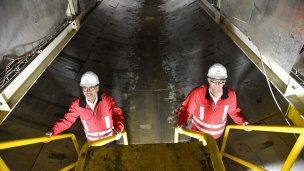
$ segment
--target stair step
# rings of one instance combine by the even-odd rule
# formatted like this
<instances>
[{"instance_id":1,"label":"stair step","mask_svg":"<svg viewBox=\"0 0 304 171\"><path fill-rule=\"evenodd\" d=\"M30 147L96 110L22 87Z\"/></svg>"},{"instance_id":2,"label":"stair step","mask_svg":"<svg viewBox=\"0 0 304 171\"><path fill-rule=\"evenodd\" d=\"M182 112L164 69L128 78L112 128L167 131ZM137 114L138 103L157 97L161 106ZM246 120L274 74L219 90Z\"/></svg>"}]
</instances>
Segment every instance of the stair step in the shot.
<instances>
[{"instance_id":1,"label":"stair step","mask_svg":"<svg viewBox=\"0 0 304 171\"><path fill-rule=\"evenodd\" d=\"M208 165L211 166L209 157L208 159L209 154L207 154L202 142L184 142L182 143L151 144L137 145L130 145L126 146L122 145L115 146L111 146L91 147L89 150L84 167L84 170L109 170L134 171L138 170L141 171L145 170L146 171L159 171L164 170L168 171L189 170L197 170L204 171L213 170L208 167Z\"/></svg>"}]
</instances>

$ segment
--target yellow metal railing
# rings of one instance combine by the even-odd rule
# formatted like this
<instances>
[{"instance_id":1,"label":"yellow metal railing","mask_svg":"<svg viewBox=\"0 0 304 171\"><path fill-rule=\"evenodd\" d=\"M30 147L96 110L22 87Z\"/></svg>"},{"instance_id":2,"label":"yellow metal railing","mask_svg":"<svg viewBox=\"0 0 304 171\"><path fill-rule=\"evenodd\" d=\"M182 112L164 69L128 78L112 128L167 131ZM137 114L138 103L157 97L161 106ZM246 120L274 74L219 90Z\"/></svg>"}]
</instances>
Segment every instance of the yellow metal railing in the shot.
<instances>
[{"instance_id":1,"label":"yellow metal railing","mask_svg":"<svg viewBox=\"0 0 304 171\"><path fill-rule=\"evenodd\" d=\"M51 140L55 140L67 138L71 138L74 144L75 148L79 157L78 156L78 161L69 165L59 171L67 171L75 167L76 165L76 170L84 170L81 168L83 168L85 160L85 155L88 150L90 146L101 146L113 141L116 139L116 134L110 137L96 141L89 142L85 144L82 148L80 153L78 144L74 134L63 134L61 135L51 136L51 138L45 137L34 138L17 140L2 142L0 142L0 150L5 149L22 146L39 143L45 142ZM0 171L10 171L6 164L4 162L0 156ZM129 144L128 143L127 135L126 131L123 131L122 134L125 146ZM81 155L78 154L83 154Z\"/></svg>"},{"instance_id":2,"label":"yellow metal railing","mask_svg":"<svg viewBox=\"0 0 304 171\"><path fill-rule=\"evenodd\" d=\"M251 126L246 126L247 129L257 131L275 132L286 133L295 133L300 134L300 135L291 151L282 168L281 171L286 171L290 170L290 169L299 155L304 145L304 129L303 127L291 126L265 126L249 125ZM224 152L227 141L228 136L230 129L244 129L244 127L239 125L228 125L226 128L222 144L220 153L224 156L233 160L239 163L252 169L257 170L265 171L265 169L259 167L248 162L228 154Z\"/></svg>"},{"instance_id":3,"label":"yellow metal railing","mask_svg":"<svg viewBox=\"0 0 304 171\"><path fill-rule=\"evenodd\" d=\"M74 134L62 134L64 135L51 136L50 140L48 137L42 137L26 139L17 140L2 142L0 142L0 150L5 149L22 146L39 143L45 142L51 140L55 140L67 138L71 138L73 142L78 155L79 155L80 152L78 144ZM9 171L9 169L5 164L1 158L0 159L0 170ZM74 163L60 170L63 171L67 171L72 168L77 164L75 163ZM72 167L70 166L75 165Z\"/></svg>"},{"instance_id":4,"label":"yellow metal railing","mask_svg":"<svg viewBox=\"0 0 304 171\"><path fill-rule=\"evenodd\" d=\"M77 162L75 162L59 170L60 171L68 171L76 166Z\"/></svg>"},{"instance_id":5,"label":"yellow metal railing","mask_svg":"<svg viewBox=\"0 0 304 171\"><path fill-rule=\"evenodd\" d=\"M11 171L9 169L4 162L0 156L0 171Z\"/></svg>"},{"instance_id":6,"label":"yellow metal railing","mask_svg":"<svg viewBox=\"0 0 304 171\"><path fill-rule=\"evenodd\" d=\"M300 111L299 113L296 108L295 108L291 105L289 103L289 106L286 112L285 117L288 117L289 121L290 119L292 123L296 126L302 126L302 127L304 126L304 122L301 113L300 115Z\"/></svg>"},{"instance_id":7,"label":"yellow metal railing","mask_svg":"<svg viewBox=\"0 0 304 171\"><path fill-rule=\"evenodd\" d=\"M75 171L82 171L84 166L88 149L92 146L101 146L113 141L116 139L116 135L113 135L113 136L105 138L100 140L89 142L86 143L82 148L80 154L78 158L76 167ZM122 134L124 142L124 145L128 145L128 142L127 135L126 131L123 131Z\"/></svg>"},{"instance_id":8,"label":"yellow metal railing","mask_svg":"<svg viewBox=\"0 0 304 171\"><path fill-rule=\"evenodd\" d=\"M191 137L199 139L201 141L203 141L204 146L209 150L210 154L210 158L212 162L213 168L216 171L225 171L225 168L223 162L221 158L217 144L215 140L211 135L198 132L192 131L185 129L183 129L183 134L187 135ZM178 143L178 137L179 135L178 128L175 128L175 135L174 142L177 143Z\"/></svg>"}]
</instances>

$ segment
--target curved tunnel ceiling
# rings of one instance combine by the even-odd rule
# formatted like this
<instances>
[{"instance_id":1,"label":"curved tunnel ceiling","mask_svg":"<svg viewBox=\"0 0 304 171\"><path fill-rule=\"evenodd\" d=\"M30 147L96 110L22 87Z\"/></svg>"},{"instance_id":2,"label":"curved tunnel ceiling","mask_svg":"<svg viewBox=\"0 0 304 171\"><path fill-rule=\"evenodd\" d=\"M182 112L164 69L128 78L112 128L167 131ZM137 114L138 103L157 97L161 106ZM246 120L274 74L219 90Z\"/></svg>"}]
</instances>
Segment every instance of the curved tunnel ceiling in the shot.
<instances>
[{"instance_id":1,"label":"curved tunnel ceiling","mask_svg":"<svg viewBox=\"0 0 304 171\"><path fill-rule=\"evenodd\" d=\"M264 76L246 56L210 17L196 1L192 0L103 0L90 16L74 37L32 87L0 127L0 140L5 141L42 136L49 127L67 112L70 105L81 93L79 85L80 78L83 73L89 70L96 72L100 79L100 88L113 96L122 111L125 118L124 122L130 144L144 144L173 142L174 130L177 118L177 111L189 92L194 88L207 83L207 71L211 64L218 62L226 66L228 71L227 87L233 88L236 92L240 108L245 116L254 124L269 125L287 125L272 98ZM242 156L249 161L253 158L259 165L267 169L280 167L285 160L295 141L293 135L270 133L259 134L255 132L248 133L241 130L232 132L226 150L237 156ZM47 144L39 144L31 145L31 151L27 146L0 151L1 156L11 170L42 170L46 168L53 170L57 170L77 160L77 155L69 139L57 141ZM63 133L75 133L80 147L87 141L81 123L78 119L74 125ZM57 3L62 5L59 12L62 16L67 4L60 1L54 1L46 3L42 0L34 0L30 2L43 4L51 8ZM287 108L288 103L274 87L274 93L283 111ZM227 170L245 170L246 168L232 163L223 158ZM67 160L55 160L48 156L54 152L59 152L68 155ZM80 0L79 7L83 10L95 3L95 0ZM303 154L301 154L302 159L292 168L296 170L303 167ZM231 23L244 30L253 27L243 24ZM227 18L233 18L226 8L222 8ZM244 11L238 6L233 6L228 7L239 8L238 20ZM270 148L260 149L266 143L272 143ZM189 137L181 136L179 141L188 141ZM228 124L235 124L228 116ZM262 0L256 3L261 6ZM32 8L37 11L43 8ZM16 158L21 160L16 164ZM251 19L244 15L244 19ZM232 4L240 1L234 0ZM241 5L246 7L246 2ZM0 40L4 37L1 33ZM249 29L247 33L253 30Z\"/></svg>"},{"instance_id":2,"label":"curved tunnel ceiling","mask_svg":"<svg viewBox=\"0 0 304 171\"><path fill-rule=\"evenodd\" d=\"M89 70L96 72L100 80L100 88L113 96L118 106L122 109L125 120L124 124L127 131L130 144L173 142L174 130L177 119L177 111L189 92L194 88L207 83L207 70L213 64L218 62L226 66L229 75L226 86L235 90L237 94L239 105L243 113L252 123L256 123L279 112L272 98L264 76L255 66L198 4L193 0L184 1L156 0L131 0L127 1L111 0L104 0L93 12L81 29L47 69L25 96L3 124L2 128L7 127L12 123L44 131L66 113L73 100L79 96L81 92L79 81L82 74ZM86 140L80 121L76 122L67 132L74 132L79 139ZM275 91L276 96L283 109L287 108L288 103L279 93ZM228 124L234 123L229 119ZM188 140L187 136L181 139Z\"/></svg>"}]
</instances>

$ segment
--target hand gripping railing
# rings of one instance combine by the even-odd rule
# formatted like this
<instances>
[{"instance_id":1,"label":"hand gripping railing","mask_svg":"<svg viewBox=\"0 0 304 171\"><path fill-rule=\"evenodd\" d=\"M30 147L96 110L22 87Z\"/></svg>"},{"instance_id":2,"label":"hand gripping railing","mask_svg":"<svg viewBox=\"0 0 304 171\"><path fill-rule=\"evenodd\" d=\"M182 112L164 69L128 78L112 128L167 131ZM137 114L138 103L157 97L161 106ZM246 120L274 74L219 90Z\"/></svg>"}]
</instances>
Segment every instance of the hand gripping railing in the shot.
<instances>
[{"instance_id":1,"label":"hand gripping railing","mask_svg":"<svg viewBox=\"0 0 304 171\"><path fill-rule=\"evenodd\" d=\"M116 139L116 135L113 135L113 136L105 138L100 140L88 142L82 147L80 154L78 158L77 163L75 170L76 171L82 171L85 163L86 157L88 150L91 146L101 146L113 141ZM124 142L124 145L128 145L128 142L127 135L126 131L123 131L122 134Z\"/></svg>"},{"instance_id":2,"label":"hand gripping railing","mask_svg":"<svg viewBox=\"0 0 304 171\"><path fill-rule=\"evenodd\" d=\"M2 142L0 142L0 150L10 148L22 146L39 143L44 142L51 140L55 140L67 138L71 138L73 142L78 155L79 155L80 152L78 144L74 135L75 134L62 134L64 135L51 136L51 138L45 137L34 138L17 140ZM9 171L9 169L5 164L1 158L0 159L0 170L3 171ZM75 167L76 163L74 163L62 169L61 170L61 171L68 170L74 167Z\"/></svg>"},{"instance_id":3,"label":"hand gripping railing","mask_svg":"<svg viewBox=\"0 0 304 171\"><path fill-rule=\"evenodd\" d=\"M261 131L271 132L290 133L296 133L300 134L300 135L291 151L282 168L281 171L289 171L303 148L304 144L304 129L303 127L291 126L262 126L252 125L250 126L246 126L246 128L250 130ZM252 169L257 170L265 171L265 169L259 167L248 162L228 154L224 152L228 136L230 129L244 129L244 127L239 125L228 125L226 128L221 148L221 154L226 157L231 159L239 163Z\"/></svg>"},{"instance_id":4,"label":"hand gripping railing","mask_svg":"<svg viewBox=\"0 0 304 171\"><path fill-rule=\"evenodd\" d=\"M213 168L216 171L225 171L225 168L222 160L219 151L217 144L215 140L211 135L203 133L192 131L185 129L183 129L183 134L187 135L194 138L199 139L201 142L202 140L204 145L210 152L210 157L212 162ZM178 143L178 137L179 135L178 128L175 128L175 135L174 142L177 143Z\"/></svg>"}]
</instances>

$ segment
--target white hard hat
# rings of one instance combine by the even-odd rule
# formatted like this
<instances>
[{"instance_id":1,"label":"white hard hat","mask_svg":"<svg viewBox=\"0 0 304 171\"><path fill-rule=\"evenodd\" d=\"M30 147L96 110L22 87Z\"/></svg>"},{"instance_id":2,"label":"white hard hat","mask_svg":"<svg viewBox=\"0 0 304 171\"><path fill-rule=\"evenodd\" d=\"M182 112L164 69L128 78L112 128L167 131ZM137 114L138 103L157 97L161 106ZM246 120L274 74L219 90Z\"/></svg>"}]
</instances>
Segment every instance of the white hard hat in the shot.
<instances>
[{"instance_id":1,"label":"white hard hat","mask_svg":"<svg viewBox=\"0 0 304 171\"><path fill-rule=\"evenodd\" d=\"M90 86L94 86L98 84L99 84L99 80L97 75L93 72L92 71L88 71L82 75L80 85L81 87Z\"/></svg>"},{"instance_id":2,"label":"white hard hat","mask_svg":"<svg viewBox=\"0 0 304 171\"><path fill-rule=\"evenodd\" d=\"M207 76L210 78L221 78L226 79L228 77L226 68L221 64L217 63L213 65L209 68Z\"/></svg>"}]
</instances>

